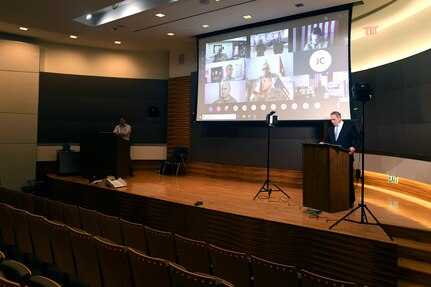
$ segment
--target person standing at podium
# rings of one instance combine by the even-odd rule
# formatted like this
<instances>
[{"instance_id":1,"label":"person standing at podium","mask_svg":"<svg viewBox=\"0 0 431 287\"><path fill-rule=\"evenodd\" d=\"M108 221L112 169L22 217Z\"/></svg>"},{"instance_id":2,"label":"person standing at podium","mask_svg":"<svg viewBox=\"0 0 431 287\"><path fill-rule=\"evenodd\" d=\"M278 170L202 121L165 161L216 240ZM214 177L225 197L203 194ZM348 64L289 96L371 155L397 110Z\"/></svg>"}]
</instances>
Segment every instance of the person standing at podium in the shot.
<instances>
[{"instance_id":1,"label":"person standing at podium","mask_svg":"<svg viewBox=\"0 0 431 287\"><path fill-rule=\"evenodd\" d=\"M340 112L334 110L330 115L330 119L333 125L328 128L327 135L324 142L330 144L341 145L345 149L349 151L349 204L351 209L355 200L355 196L353 180L353 167L354 157L353 155L358 148L359 150L361 143L361 136L356 127L354 123L348 122L343 121Z\"/></svg>"},{"instance_id":2,"label":"person standing at podium","mask_svg":"<svg viewBox=\"0 0 431 287\"><path fill-rule=\"evenodd\" d=\"M115 133L117 134L125 140L130 141L130 137L131 133L132 130L130 125L128 123L127 125L127 120L125 116L120 116L119 120L119 124L115 126L113 133Z\"/></svg>"},{"instance_id":3,"label":"person standing at podium","mask_svg":"<svg viewBox=\"0 0 431 287\"><path fill-rule=\"evenodd\" d=\"M119 124L115 126L113 133L115 133L125 140L130 142L130 138L132 130L131 126L128 123L127 125L127 120L125 116L124 115L119 117ZM130 163L129 170L130 176L133 176L134 174L134 170L132 166L131 156L130 153L130 149L128 155Z\"/></svg>"}]
</instances>

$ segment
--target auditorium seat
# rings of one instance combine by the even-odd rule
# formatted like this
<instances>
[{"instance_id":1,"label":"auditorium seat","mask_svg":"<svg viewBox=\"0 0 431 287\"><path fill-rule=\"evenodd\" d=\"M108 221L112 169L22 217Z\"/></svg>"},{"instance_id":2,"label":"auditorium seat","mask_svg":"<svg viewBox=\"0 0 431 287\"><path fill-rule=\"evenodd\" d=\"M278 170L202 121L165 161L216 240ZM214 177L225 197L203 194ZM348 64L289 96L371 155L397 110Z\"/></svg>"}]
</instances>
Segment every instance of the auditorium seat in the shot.
<instances>
[{"instance_id":1,"label":"auditorium seat","mask_svg":"<svg viewBox=\"0 0 431 287\"><path fill-rule=\"evenodd\" d=\"M171 232L167 232L154 229L145 226L146 236L148 247L148 254L152 257L161 258L173 262L177 262L176 257L176 253L173 236Z\"/></svg>"},{"instance_id":2,"label":"auditorium seat","mask_svg":"<svg viewBox=\"0 0 431 287\"><path fill-rule=\"evenodd\" d=\"M1 276L0 277L0 287L21 287L21 285L19 283L13 282Z\"/></svg>"},{"instance_id":3,"label":"auditorium seat","mask_svg":"<svg viewBox=\"0 0 431 287\"><path fill-rule=\"evenodd\" d=\"M255 256L251 255L251 263L253 278L254 287L265 287L269 286L274 287L279 287L288 286L295 287L299 286L299 283L297 269L293 266L286 265L273 262L259 258Z\"/></svg>"},{"instance_id":4,"label":"auditorium seat","mask_svg":"<svg viewBox=\"0 0 431 287\"><path fill-rule=\"evenodd\" d=\"M227 287L230 286L234 286L226 281L210 275L202 273L197 273L191 272L180 266L176 264L169 263L168 268L171 280L171 287L208 287L223 286ZM223 280L223 285L220 284Z\"/></svg>"},{"instance_id":5,"label":"auditorium seat","mask_svg":"<svg viewBox=\"0 0 431 287\"><path fill-rule=\"evenodd\" d=\"M96 210L92 210L81 207L78 207L79 211L80 219L82 227L83 230L93 235L101 236L101 232L98 213Z\"/></svg>"},{"instance_id":6,"label":"auditorium seat","mask_svg":"<svg viewBox=\"0 0 431 287\"><path fill-rule=\"evenodd\" d=\"M208 245L212 267L212 274L216 276L224 279L233 284L237 287L247 287L252 286L251 284L250 261L247 254L240 252L233 251L221 248L211 244Z\"/></svg>"},{"instance_id":7,"label":"auditorium seat","mask_svg":"<svg viewBox=\"0 0 431 287\"><path fill-rule=\"evenodd\" d=\"M82 230L76 229L77 228L66 227L69 235L70 241L76 264L77 275L84 285L91 287L98 287L102 286L102 279L98 261L98 257L94 243L94 240L92 235Z\"/></svg>"},{"instance_id":8,"label":"auditorium seat","mask_svg":"<svg viewBox=\"0 0 431 287\"><path fill-rule=\"evenodd\" d=\"M96 236L94 236L94 242L98 256L103 280L103 287L116 287L120 286L125 287L132 287L132 276L127 255L127 247L111 243L104 238Z\"/></svg>"},{"instance_id":9,"label":"auditorium seat","mask_svg":"<svg viewBox=\"0 0 431 287\"><path fill-rule=\"evenodd\" d=\"M19 192L19 207L22 209L26 210L27 212L34 213L33 195L30 193L23 192Z\"/></svg>"},{"instance_id":10,"label":"auditorium seat","mask_svg":"<svg viewBox=\"0 0 431 287\"><path fill-rule=\"evenodd\" d=\"M49 218L47 205L45 197L44 197L33 195L33 199L34 213L38 215L45 216L43 217Z\"/></svg>"},{"instance_id":11,"label":"auditorium seat","mask_svg":"<svg viewBox=\"0 0 431 287\"><path fill-rule=\"evenodd\" d=\"M101 236L110 240L116 244L121 245L123 244L123 242L120 224L119 219L118 217L108 215L98 212L98 218L101 231Z\"/></svg>"},{"instance_id":12,"label":"auditorium seat","mask_svg":"<svg viewBox=\"0 0 431 287\"><path fill-rule=\"evenodd\" d=\"M23 264L17 261L13 260L6 260L0 263L0 272L2 273L2 277L7 279L8 280L19 284L19 286L26 286L27 283L31 276L31 272L29 268Z\"/></svg>"},{"instance_id":13,"label":"auditorium seat","mask_svg":"<svg viewBox=\"0 0 431 287\"><path fill-rule=\"evenodd\" d=\"M60 223L46 219L45 218L45 222L47 226L49 240L51 247L53 259L55 265L58 270L63 273L63 282L66 287L69 281L70 275L75 276L77 275L72 247L70 241L68 233L66 226L62 223Z\"/></svg>"},{"instance_id":14,"label":"auditorium seat","mask_svg":"<svg viewBox=\"0 0 431 287\"><path fill-rule=\"evenodd\" d=\"M23 259L26 264L30 254L33 254L33 250L32 241L28 224L26 212L24 210L15 208L10 206L9 212L14 231L15 236L16 246L23 255Z\"/></svg>"},{"instance_id":15,"label":"auditorium seat","mask_svg":"<svg viewBox=\"0 0 431 287\"><path fill-rule=\"evenodd\" d=\"M63 211L61 203L59 201L48 199L46 199L46 203L48 212L48 217L45 218L59 222L63 222L64 220Z\"/></svg>"},{"instance_id":16,"label":"auditorium seat","mask_svg":"<svg viewBox=\"0 0 431 287\"><path fill-rule=\"evenodd\" d=\"M54 262L53 260L48 233L48 226L43 216L30 213L26 212L27 220L32 242L33 248L33 255L42 262L42 274L46 275L48 271L48 266Z\"/></svg>"},{"instance_id":17,"label":"auditorium seat","mask_svg":"<svg viewBox=\"0 0 431 287\"><path fill-rule=\"evenodd\" d=\"M122 233L123 239L123 243L125 246L134 248L145 254L148 254L147 247L147 242L146 238L145 229L142 224L130 222L120 218L120 225Z\"/></svg>"},{"instance_id":18,"label":"auditorium seat","mask_svg":"<svg viewBox=\"0 0 431 287\"><path fill-rule=\"evenodd\" d=\"M3 194L4 198L4 203L5 203L17 208L19 207L19 191L4 188Z\"/></svg>"},{"instance_id":19,"label":"auditorium seat","mask_svg":"<svg viewBox=\"0 0 431 287\"><path fill-rule=\"evenodd\" d=\"M7 199L6 201L7 196L7 192L6 188L2 187L0 187L0 203L4 203L7 204Z\"/></svg>"},{"instance_id":20,"label":"auditorium seat","mask_svg":"<svg viewBox=\"0 0 431 287\"><path fill-rule=\"evenodd\" d=\"M28 267L21 263L17 261L11 260L4 260L0 265L0 272L3 276L0 276L0 287L4 286L5 287L18 287L22 286L31 287L61 287L61 285L54 281L46 277L38 275L32 275L31 271Z\"/></svg>"},{"instance_id":21,"label":"auditorium seat","mask_svg":"<svg viewBox=\"0 0 431 287\"><path fill-rule=\"evenodd\" d=\"M170 287L170 283L167 266L167 261L157 258L151 257L146 255L140 251L129 247L128 252L128 256L131 267L132 274L134 283L134 286L145 287L151 287L155 286L162 287Z\"/></svg>"},{"instance_id":22,"label":"auditorium seat","mask_svg":"<svg viewBox=\"0 0 431 287\"><path fill-rule=\"evenodd\" d=\"M67 225L68 226L81 229L82 228L79 211L78 207L74 205L70 205L65 203L60 202L63 212L63 223Z\"/></svg>"},{"instance_id":23,"label":"auditorium seat","mask_svg":"<svg viewBox=\"0 0 431 287\"><path fill-rule=\"evenodd\" d=\"M27 287L62 287L60 284L51 279L40 275L35 275L37 276L32 276L29 280L27 284Z\"/></svg>"},{"instance_id":24,"label":"auditorium seat","mask_svg":"<svg viewBox=\"0 0 431 287\"><path fill-rule=\"evenodd\" d=\"M329 286L334 287L349 287L360 286L352 282L343 281L327 277L302 269L300 272L301 276L302 287L325 287Z\"/></svg>"},{"instance_id":25,"label":"auditorium seat","mask_svg":"<svg viewBox=\"0 0 431 287\"><path fill-rule=\"evenodd\" d=\"M6 244L9 252L16 243L13 225L9 211L11 207L5 203L0 203L0 235L4 244Z\"/></svg>"},{"instance_id":26,"label":"auditorium seat","mask_svg":"<svg viewBox=\"0 0 431 287\"><path fill-rule=\"evenodd\" d=\"M191 239L175 234L174 236L178 262L181 266L185 267L188 271L195 272L200 272L208 274L211 274L211 265L209 255L209 253L206 242Z\"/></svg>"}]
</instances>

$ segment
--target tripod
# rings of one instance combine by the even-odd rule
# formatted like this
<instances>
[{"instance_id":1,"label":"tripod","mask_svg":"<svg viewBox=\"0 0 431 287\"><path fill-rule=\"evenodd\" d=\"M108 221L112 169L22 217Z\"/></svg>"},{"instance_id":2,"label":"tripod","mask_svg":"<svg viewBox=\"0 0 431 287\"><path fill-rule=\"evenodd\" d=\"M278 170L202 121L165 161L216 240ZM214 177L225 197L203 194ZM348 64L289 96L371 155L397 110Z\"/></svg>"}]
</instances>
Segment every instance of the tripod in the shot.
<instances>
[{"instance_id":1,"label":"tripod","mask_svg":"<svg viewBox=\"0 0 431 287\"><path fill-rule=\"evenodd\" d=\"M372 96L367 94L367 98L362 95L362 97L358 96L357 98L362 101L362 128L361 126L362 132L362 140L361 165L362 163L361 170L361 203L347 214L328 228L331 229L343 220L358 223L360 224L377 225L386 233L389 238L393 241L393 239L389 233L385 229L364 202L364 159L365 151L364 146L365 142L364 138L365 132L365 103ZM358 210L360 210L361 216L360 221L352 220L347 218L352 214ZM370 214L376 223L369 222L367 216L366 211Z\"/></svg>"},{"instance_id":2,"label":"tripod","mask_svg":"<svg viewBox=\"0 0 431 287\"><path fill-rule=\"evenodd\" d=\"M270 166L270 128L276 126L277 118L276 116L272 116L276 113L272 111L267 115L266 119L267 129L267 178L258 192L254 197L253 200L255 200L258 195L262 192L268 192L268 198L270 197L272 192L275 191L279 191L285 195L289 198L291 197L281 189L274 183L271 182L270 177L270 170L269 172Z\"/></svg>"}]
</instances>

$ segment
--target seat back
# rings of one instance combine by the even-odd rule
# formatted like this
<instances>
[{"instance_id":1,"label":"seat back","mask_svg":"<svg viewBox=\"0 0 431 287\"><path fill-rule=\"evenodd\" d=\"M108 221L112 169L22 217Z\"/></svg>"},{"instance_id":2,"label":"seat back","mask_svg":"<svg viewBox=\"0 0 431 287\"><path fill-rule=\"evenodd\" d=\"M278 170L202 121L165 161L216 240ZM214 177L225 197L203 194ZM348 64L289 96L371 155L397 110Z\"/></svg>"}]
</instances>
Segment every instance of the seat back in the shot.
<instances>
[{"instance_id":1,"label":"seat back","mask_svg":"<svg viewBox=\"0 0 431 287\"><path fill-rule=\"evenodd\" d=\"M252 255L250 259L251 259L251 266L254 282L254 287L264 287L268 286L279 287L288 286L295 287L299 286L299 283L297 269L293 266L286 265L277 263L262 259Z\"/></svg>"},{"instance_id":2,"label":"seat back","mask_svg":"<svg viewBox=\"0 0 431 287\"><path fill-rule=\"evenodd\" d=\"M8 204L4 203L0 203L0 235L4 243L8 245L12 246L16 244L15 239L14 229L10 215L9 211L10 207Z\"/></svg>"},{"instance_id":3,"label":"seat back","mask_svg":"<svg viewBox=\"0 0 431 287\"><path fill-rule=\"evenodd\" d=\"M134 286L147 287L157 286L162 287L169 287L170 284L167 266L167 262L165 260L151 257L146 255L138 250L132 248L128 248L128 256L131 267L132 274L134 282Z\"/></svg>"},{"instance_id":4,"label":"seat back","mask_svg":"<svg viewBox=\"0 0 431 287\"><path fill-rule=\"evenodd\" d=\"M147 247L147 242L146 238L145 229L143 225L138 223L129 222L120 218L120 225L122 233L124 245L139 250L141 253L148 254Z\"/></svg>"},{"instance_id":5,"label":"seat back","mask_svg":"<svg viewBox=\"0 0 431 287\"><path fill-rule=\"evenodd\" d=\"M194 272L200 272L208 274L211 274L211 265L209 256L209 252L207 246L205 242L201 241L194 240L175 234L174 236L177 255L178 263L189 271Z\"/></svg>"},{"instance_id":6,"label":"seat back","mask_svg":"<svg viewBox=\"0 0 431 287\"><path fill-rule=\"evenodd\" d=\"M20 284L9 280L5 278L0 276L0 287L21 287L21 285Z\"/></svg>"},{"instance_id":7,"label":"seat back","mask_svg":"<svg viewBox=\"0 0 431 287\"><path fill-rule=\"evenodd\" d=\"M112 216L101 213L98 212L98 217L99 223L101 230L101 234L103 237L108 239L112 241L116 244L122 245L123 244L123 240L121 230L119 219L118 217L114 216Z\"/></svg>"},{"instance_id":8,"label":"seat back","mask_svg":"<svg viewBox=\"0 0 431 287\"><path fill-rule=\"evenodd\" d=\"M33 202L34 210L34 214L41 215L47 218L49 218L47 205L46 200L44 197L33 195Z\"/></svg>"},{"instance_id":9,"label":"seat back","mask_svg":"<svg viewBox=\"0 0 431 287\"><path fill-rule=\"evenodd\" d=\"M212 265L213 275L224 279L238 287L247 287L251 286L251 281L250 262L247 254L241 252L237 252L221 248L214 245L209 244L208 247L210 253L210 257Z\"/></svg>"},{"instance_id":10,"label":"seat back","mask_svg":"<svg viewBox=\"0 0 431 287\"><path fill-rule=\"evenodd\" d=\"M171 160L178 163L182 163L186 158L187 154L187 148L185 147L174 147L172 154Z\"/></svg>"},{"instance_id":11,"label":"seat back","mask_svg":"<svg viewBox=\"0 0 431 287\"><path fill-rule=\"evenodd\" d=\"M16 245L20 251L29 254L33 254L33 250L32 241L28 224L26 213L24 210L15 208L13 207L9 207L9 212L11 220L14 230Z\"/></svg>"},{"instance_id":12,"label":"seat back","mask_svg":"<svg viewBox=\"0 0 431 287\"><path fill-rule=\"evenodd\" d=\"M76 264L77 275L84 285L91 287L98 287L102 286L102 279L98 261L98 258L93 239L92 235L84 231L70 227L66 227L68 232L72 249Z\"/></svg>"},{"instance_id":13,"label":"seat back","mask_svg":"<svg viewBox=\"0 0 431 287\"><path fill-rule=\"evenodd\" d=\"M148 252L150 256L167 260L172 262L176 262L176 252L172 233L158 230L150 228L145 225L146 236L148 247Z\"/></svg>"},{"instance_id":14,"label":"seat back","mask_svg":"<svg viewBox=\"0 0 431 287\"><path fill-rule=\"evenodd\" d=\"M48 199L46 199L46 201L48 212L48 219L53 220L59 222L63 222L64 220L63 211L61 203L59 201Z\"/></svg>"},{"instance_id":15,"label":"seat back","mask_svg":"<svg viewBox=\"0 0 431 287\"><path fill-rule=\"evenodd\" d=\"M31 213L35 213L34 212L33 195L30 193L23 192L19 192L19 207Z\"/></svg>"},{"instance_id":16,"label":"seat back","mask_svg":"<svg viewBox=\"0 0 431 287\"><path fill-rule=\"evenodd\" d=\"M169 273L171 280L171 286L174 287L212 287L217 286L217 282L215 277L209 275L203 274L199 274L188 271L184 268L175 264L169 263L168 267Z\"/></svg>"},{"instance_id":17,"label":"seat back","mask_svg":"<svg viewBox=\"0 0 431 287\"><path fill-rule=\"evenodd\" d=\"M171 157L167 160L165 162L162 169L161 174L165 174L166 167L173 165L176 167L172 172L178 175L179 170L182 164L183 166L186 174L188 174L187 167L185 162L187 154L187 148L185 147L174 147Z\"/></svg>"},{"instance_id":18,"label":"seat back","mask_svg":"<svg viewBox=\"0 0 431 287\"><path fill-rule=\"evenodd\" d=\"M323 286L328 287L326 286L337 287L351 287L358 286L358 285L352 282L343 281L327 277L302 269L300 272L302 285L304 287L318 287Z\"/></svg>"},{"instance_id":19,"label":"seat back","mask_svg":"<svg viewBox=\"0 0 431 287\"><path fill-rule=\"evenodd\" d=\"M61 287L61 285L51 279L40 275L35 275L37 276L32 276L29 280L27 284L27 287Z\"/></svg>"},{"instance_id":20,"label":"seat back","mask_svg":"<svg viewBox=\"0 0 431 287\"><path fill-rule=\"evenodd\" d=\"M92 210L81 207L78 207L80 216L81 225L83 230L93 235L101 236L101 232L98 213L96 210Z\"/></svg>"},{"instance_id":21,"label":"seat back","mask_svg":"<svg viewBox=\"0 0 431 287\"><path fill-rule=\"evenodd\" d=\"M116 286L131 287L132 285L132 275L130 270L129 263L127 255L127 247L110 243L105 239L101 237L94 236L94 240L100 264L104 287L118 287Z\"/></svg>"},{"instance_id":22,"label":"seat back","mask_svg":"<svg viewBox=\"0 0 431 287\"><path fill-rule=\"evenodd\" d=\"M52 252L54 262L56 266L60 271L69 275L77 275L74 258L70 241L68 233L66 226L62 223L55 222L45 219L48 230L48 234Z\"/></svg>"},{"instance_id":23,"label":"seat back","mask_svg":"<svg viewBox=\"0 0 431 287\"><path fill-rule=\"evenodd\" d=\"M3 275L4 276L0 276L5 278L10 281L15 282L21 284L18 286L25 286L28 280L31 276L31 272L29 268L23 264L17 261L13 260L6 260L0 263L0 271Z\"/></svg>"},{"instance_id":24,"label":"seat back","mask_svg":"<svg viewBox=\"0 0 431 287\"><path fill-rule=\"evenodd\" d=\"M63 211L63 223L67 225L68 226L81 229L82 228L81 223L79 211L78 207L74 205L64 204L66 203L60 203Z\"/></svg>"},{"instance_id":25,"label":"seat back","mask_svg":"<svg viewBox=\"0 0 431 287\"><path fill-rule=\"evenodd\" d=\"M8 204L14 207L18 208L20 207L19 202L19 193L21 193L21 192L14 190L5 188L4 187L3 192L4 200L3 198L4 203Z\"/></svg>"},{"instance_id":26,"label":"seat back","mask_svg":"<svg viewBox=\"0 0 431 287\"><path fill-rule=\"evenodd\" d=\"M3 187L0 186L0 203L3 203L8 204L7 199L7 189Z\"/></svg>"},{"instance_id":27,"label":"seat back","mask_svg":"<svg viewBox=\"0 0 431 287\"><path fill-rule=\"evenodd\" d=\"M53 258L50 245L48 233L48 226L43 216L29 213L26 212L27 216L28 225L33 245L33 254L41 261L45 263L53 263Z\"/></svg>"}]
</instances>

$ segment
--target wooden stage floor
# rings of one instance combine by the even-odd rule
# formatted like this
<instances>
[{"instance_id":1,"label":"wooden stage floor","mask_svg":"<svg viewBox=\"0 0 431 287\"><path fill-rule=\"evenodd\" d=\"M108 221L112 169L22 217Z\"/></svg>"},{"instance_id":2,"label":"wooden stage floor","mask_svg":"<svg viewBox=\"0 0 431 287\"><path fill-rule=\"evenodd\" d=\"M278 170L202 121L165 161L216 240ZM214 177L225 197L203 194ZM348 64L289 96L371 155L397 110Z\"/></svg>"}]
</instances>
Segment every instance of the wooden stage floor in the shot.
<instances>
[{"instance_id":1,"label":"wooden stage floor","mask_svg":"<svg viewBox=\"0 0 431 287\"><path fill-rule=\"evenodd\" d=\"M260 189L266 178L262 178L262 183L256 182L241 182L193 175L183 176L164 176L153 170L141 170L135 172L135 176L126 179L128 185L125 189L120 187L117 191L179 203L186 205L194 205L198 200L203 203L199 208L214 210L262 219L325 230L384 241L391 241L380 226L368 224L360 224L343 220L330 230L330 226L347 214L350 210L334 213L322 212L318 218L304 212L309 208L302 206L302 189L287 187L274 182L278 186L291 197L290 199L278 191L273 191L269 199L266 193L261 193L254 201L253 199ZM365 203L381 224L431 231L431 203L423 200L401 194L394 191L365 184ZM65 177L61 179L87 184L88 181L78 176ZM361 201L361 187L360 182L356 187L356 201L354 207ZM356 221L361 221L360 208L348 217ZM370 223L376 223L367 211L367 217Z\"/></svg>"}]
</instances>

